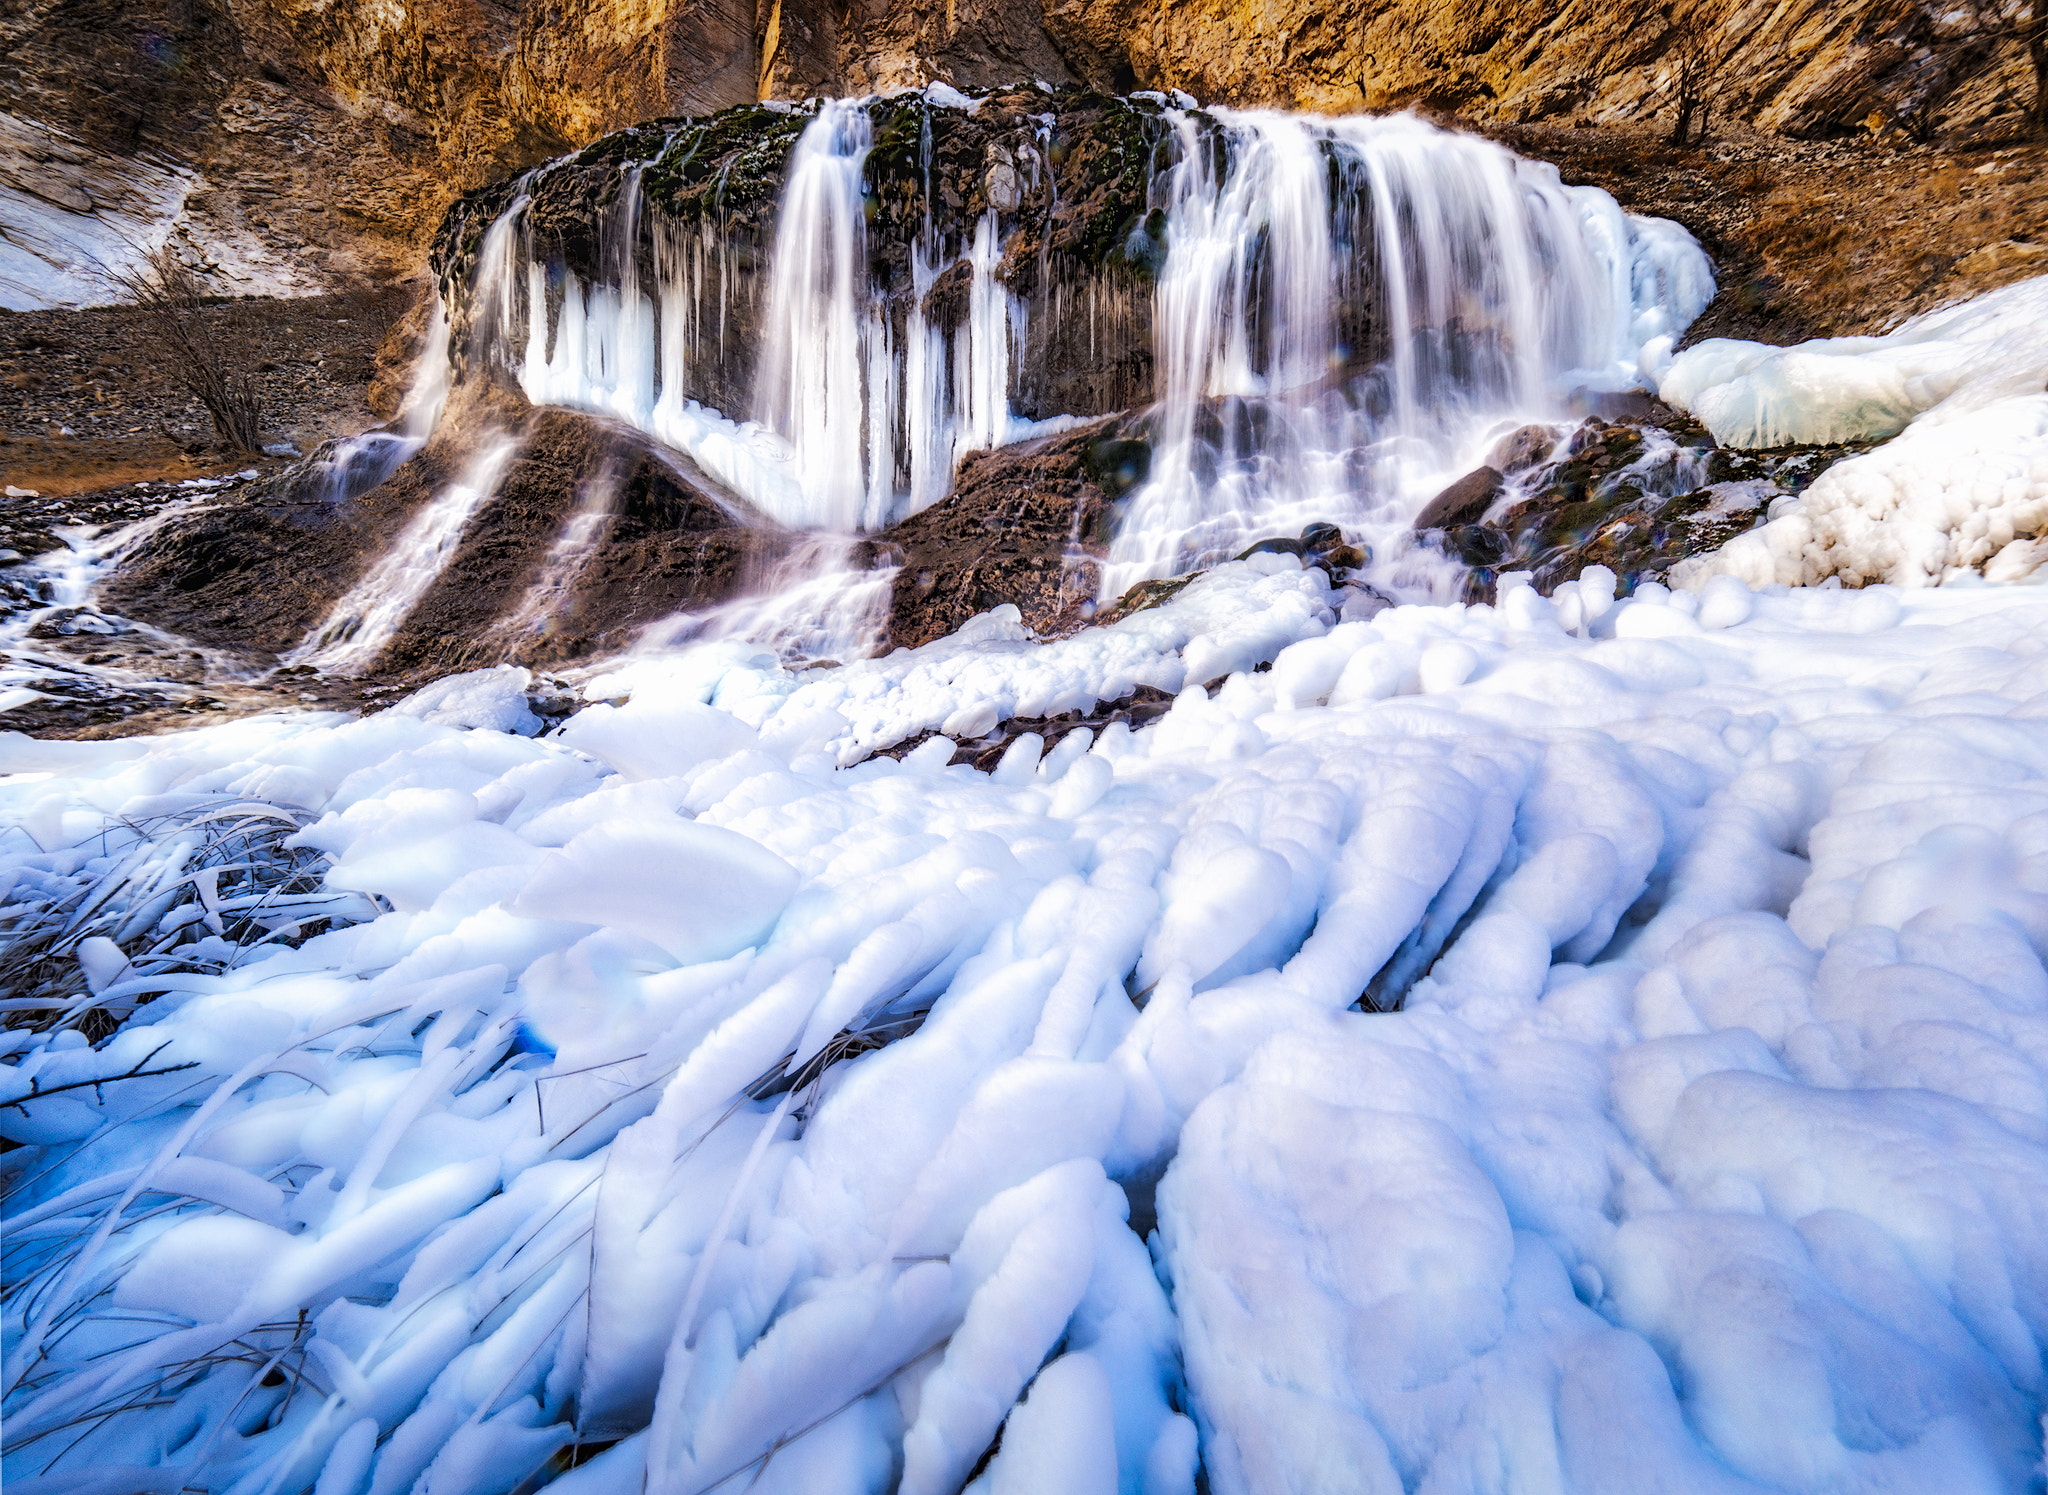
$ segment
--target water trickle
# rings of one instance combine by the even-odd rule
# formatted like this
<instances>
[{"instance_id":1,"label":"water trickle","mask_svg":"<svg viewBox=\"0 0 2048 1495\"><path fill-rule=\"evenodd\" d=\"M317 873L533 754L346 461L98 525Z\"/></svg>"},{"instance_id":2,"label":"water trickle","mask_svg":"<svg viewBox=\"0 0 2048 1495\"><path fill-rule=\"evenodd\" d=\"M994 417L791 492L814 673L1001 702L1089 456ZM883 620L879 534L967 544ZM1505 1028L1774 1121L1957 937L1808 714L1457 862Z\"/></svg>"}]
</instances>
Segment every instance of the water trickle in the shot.
<instances>
[{"instance_id":1,"label":"water trickle","mask_svg":"<svg viewBox=\"0 0 2048 1495\"><path fill-rule=\"evenodd\" d=\"M705 643L725 641L755 644L771 649L787 664L825 660L842 662L875 654L886 643L886 623L896 566L861 569L856 563L856 539L844 535L820 534L805 537L793 550L754 576L740 596L710 608L671 615L643 631L632 652L656 654Z\"/></svg>"},{"instance_id":2,"label":"water trickle","mask_svg":"<svg viewBox=\"0 0 2048 1495\"><path fill-rule=\"evenodd\" d=\"M596 554L615 516L618 485L615 472L604 472L582 483L578 506L566 520L544 556L537 575L518 605L493 626L492 635L515 651L520 643L547 632L560 622L578 577Z\"/></svg>"},{"instance_id":3,"label":"water trickle","mask_svg":"<svg viewBox=\"0 0 2048 1495\"><path fill-rule=\"evenodd\" d=\"M369 666L396 634L403 621L451 560L469 520L494 491L519 442L502 434L485 442L464 477L423 506L363 578L333 606L327 617L286 660L286 664L308 664L329 673L347 674Z\"/></svg>"},{"instance_id":4,"label":"water trickle","mask_svg":"<svg viewBox=\"0 0 2048 1495\"><path fill-rule=\"evenodd\" d=\"M342 503L382 484L426 442L435 427L449 391L451 331L445 305L437 297L425 345L415 369L413 381L394 421L389 425L334 441L315 455L310 464L323 497L330 503Z\"/></svg>"}]
</instances>

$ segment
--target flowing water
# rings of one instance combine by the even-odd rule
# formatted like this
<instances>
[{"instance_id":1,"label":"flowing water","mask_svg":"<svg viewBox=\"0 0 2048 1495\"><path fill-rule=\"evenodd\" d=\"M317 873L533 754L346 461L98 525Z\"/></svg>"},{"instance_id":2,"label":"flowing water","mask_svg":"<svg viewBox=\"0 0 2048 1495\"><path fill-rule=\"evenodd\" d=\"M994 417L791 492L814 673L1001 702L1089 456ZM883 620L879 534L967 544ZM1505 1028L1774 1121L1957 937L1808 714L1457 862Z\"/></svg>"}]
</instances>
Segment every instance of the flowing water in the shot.
<instances>
[{"instance_id":1,"label":"flowing water","mask_svg":"<svg viewBox=\"0 0 2048 1495\"><path fill-rule=\"evenodd\" d=\"M678 613L647 629L635 645L636 653L657 654L698 644L726 641L761 645L789 664L840 662L876 654L886 642L885 625L896 567L857 568L853 563L854 537L818 533L804 538L791 553L770 565L737 598L699 611Z\"/></svg>"},{"instance_id":2,"label":"flowing water","mask_svg":"<svg viewBox=\"0 0 2048 1495\"><path fill-rule=\"evenodd\" d=\"M1554 168L1408 117L1326 117L1170 108L1149 193L1167 250L1154 280L1150 475L1118 505L1100 593L1215 563L1251 541L1331 520L1372 551L1371 582L1398 597L1455 596L1463 569L1411 539L1412 516L1443 483L1474 467L1497 436L1525 422L1562 419L1655 373L1714 290L1705 254L1677 225L1626 215L1604 191L1562 185ZM880 529L944 497L962 455L1076 423L1020 420L1012 412L1028 306L1000 282L1005 221L991 208L958 243L926 227L910 247L910 297L894 311L872 271L862 172L873 143L868 100L822 101L791 153L766 276L746 277L715 228L681 226L645 204L636 162L597 225L596 273L587 282L534 243L526 178L484 237L467 298L473 349L514 376L532 402L602 412L681 452L764 521L817 534L745 600L650 629L648 643L744 636L800 653L845 652L876 633L878 573L845 569L846 535ZM360 667L430 582L507 452L502 445L431 507L300 652L328 668ZM571 517L507 628L530 634L606 529L590 503ZM738 298L759 296L749 404L723 412L690 397L732 367ZM949 329L927 319L926 298L938 276L965 262L966 313Z\"/></svg>"},{"instance_id":3,"label":"flowing water","mask_svg":"<svg viewBox=\"0 0 2048 1495\"><path fill-rule=\"evenodd\" d=\"M445 306L437 297L414 381L392 424L332 442L328 448L314 455L311 465L329 503L343 503L382 484L427 441L437 423L450 388L451 329Z\"/></svg>"},{"instance_id":4,"label":"flowing water","mask_svg":"<svg viewBox=\"0 0 2048 1495\"><path fill-rule=\"evenodd\" d=\"M368 666L397 633L409 613L453 557L467 522L490 496L519 445L513 437L501 435L485 440L465 475L422 507L365 576L333 606L327 617L285 663L306 664L333 674L350 674Z\"/></svg>"},{"instance_id":5,"label":"flowing water","mask_svg":"<svg viewBox=\"0 0 2048 1495\"><path fill-rule=\"evenodd\" d=\"M1251 540L1326 519L1369 541L1384 559L1377 579L1397 591L1442 591L1450 567L1433 568L1404 541L1414 514L1441 484L1476 465L1491 437L1526 421L1563 418L1583 394L1630 388L1645 357L1660 360L1713 293L1711 276L1700 248L1676 225L1626 216L1602 190L1563 187L1554 168L1405 116L1326 118L1223 111L1174 114L1178 158L1155 190L1166 204L1168 254L1156 288L1157 398L1151 476L1130 501L1105 568L1104 592L1214 562Z\"/></svg>"}]
</instances>

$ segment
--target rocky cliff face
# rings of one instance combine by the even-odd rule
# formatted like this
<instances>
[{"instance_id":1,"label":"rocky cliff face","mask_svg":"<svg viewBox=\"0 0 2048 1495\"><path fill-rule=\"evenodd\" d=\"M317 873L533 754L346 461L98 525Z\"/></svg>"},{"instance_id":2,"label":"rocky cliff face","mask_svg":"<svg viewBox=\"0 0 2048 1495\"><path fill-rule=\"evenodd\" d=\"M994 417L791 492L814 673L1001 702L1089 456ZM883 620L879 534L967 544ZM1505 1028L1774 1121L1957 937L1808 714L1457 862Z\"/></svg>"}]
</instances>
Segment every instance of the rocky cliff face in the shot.
<instances>
[{"instance_id":1,"label":"rocky cliff face","mask_svg":"<svg viewBox=\"0 0 2048 1495\"><path fill-rule=\"evenodd\" d=\"M943 78L968 87L1043 80L1103 89L1181 88L1207 101L1341 111L1421 105L1480 125L1540 121L1606 125L1669 115L1675 30L1651 0L1540 5L1521 0L1345 0L1315 8L1242 0L1194 0L1164 8L1116 0L915 0L419 0L377 5L328 0L23 0L0 24L0 196L8 243L0 248L0 301L34 305L22 286L41 282L50 300L91 299L64 275L83 247L177 234L231 292L290 293L407 264L453 195L644 118L709 112L762 98L861 93ZM1747 0L1727 6L1703 38L1714 115L1801 137L1857 130L1873 117L1968 137L2017 118L2032 89L2019 46L1962 45L1934 7L1915 0Z\"/></svg>"}]
</instances>

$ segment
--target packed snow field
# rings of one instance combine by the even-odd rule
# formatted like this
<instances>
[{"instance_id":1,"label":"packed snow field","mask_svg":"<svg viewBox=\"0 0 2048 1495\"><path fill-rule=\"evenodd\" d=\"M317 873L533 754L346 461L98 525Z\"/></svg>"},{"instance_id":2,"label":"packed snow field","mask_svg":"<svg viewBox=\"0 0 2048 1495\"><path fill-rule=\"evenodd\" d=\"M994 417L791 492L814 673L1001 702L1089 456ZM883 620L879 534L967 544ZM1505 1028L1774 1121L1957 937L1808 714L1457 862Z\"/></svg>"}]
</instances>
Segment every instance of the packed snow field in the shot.
<instances>
[{"instance_id":1,"label":"packed snow field","mask_svg":"<svg viewBox=\"0 0 2048 1495\"><path fill-rule=\"evenodd\" d=\"M152 739L4 744L0 886L16 906L108 890L96 926L159 959L88 941L74 1010L137 1011L109 1040L10 1030L6 1358L10 1490L504 1494L552 1478L560 1491L1188 1492L1199 1460L1211 1490L2008 1491L2039 1485L2048 1287L2048 595L2033 588L1641 591L1623 602L1599 571L1548 599L1510 587L1498 607L1404 607L1340 623L1322 573L1269 556L1218 568L1159 611L1044 645L997 615L936 646L797 678L743 645L713 645L596 677L566 730L535 739L515 670L455 678L375 717L268 716ZM946 765L950 743L863 760L864 744L1129 689L1189 685L1155 726L1018 742L993 772ZM202 816L302 806L266 844L326 874L251 892L246 860L184 874Z\"/></svg>"}]
</instances>

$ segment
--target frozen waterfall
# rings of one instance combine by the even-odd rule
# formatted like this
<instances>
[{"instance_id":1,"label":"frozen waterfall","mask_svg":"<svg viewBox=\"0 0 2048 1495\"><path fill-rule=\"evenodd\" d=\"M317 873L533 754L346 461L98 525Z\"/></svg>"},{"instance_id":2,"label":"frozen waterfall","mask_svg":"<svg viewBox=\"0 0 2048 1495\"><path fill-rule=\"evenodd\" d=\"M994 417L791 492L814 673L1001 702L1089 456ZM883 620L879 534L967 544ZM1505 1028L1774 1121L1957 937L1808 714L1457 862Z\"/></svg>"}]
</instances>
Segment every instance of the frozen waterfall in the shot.
<instances>
[{"instance_id":1,"label":"frozen waterfall","mask_svg":"<svg viewBox=\"0 0 2048 1495\"><path fill-rule=\"evenodd\" d=\"M1153 461L1147 482L1122 503L1104 590L1209 563L1254 539L1325 519L1348 526L1398 559L1411 515L1440 482L1469 468L1500 428L1570 414L1589 395L1649 384L1714 289L1705 254L1677 225L1628 215L1601 189L1563 186L1554 168L1409 117L1334 117L1167 108L1150 199L1166 247L1153 284ZM791 154L762 292L746 289L712 228L683 229L643 202L635 163L597 226L599 271L588 282L535 248L522 189L485 236L474 293L492 347L535 402L605 412L690 455L706 473L777 523L841 534L883 527L944 497L961 455L1073 423L1021 420L1011 411L1030 308L1002 279L1017 214L982 213L964 242L946 242L928 221L909 251L909 286L888 286L872 252L863 177L873 142L868 100L823 101ZM717 410L691 396L741 354L751 354L751 408ZM926 301L946 271L966 276L965 313L956 327L935 325ZM734 350L727 315L738 296L764 296L757 348ZM1430 592L1430 558L1411 555L1389 584Z\"/></svg>"},{"instance_id":2,"label":"frozen waterfall","mask_svg":"<svg viewBox=\"0 0 2048 1495\"><path fill-rule=\"evenodd\" d=\"M643 291L637 266L642 214L637 164L599 230L610 283L589 285L565 273L550 329L550 268L525 244L525 341L518 378L531 401L608 413L688 454L705 472L777 523L841 533L879 528L944 496L959 455L1041 429L1012 419L1006 401L1013 339L1022 334L1022 307L994 278L1001 250L996 216L985 216L966 249L972 276L967 324L949 333L928 323L923 294L959 256L929 232L914 250L914 290L899 343L882 288L872 282L865 234L862 171L872 141L865 101L824 101L791 156L772 258L769 300L754 392L754 419L736 420L689 397L692 360L705 356L704 326L736 292L724 263L714 281L701 234L693 243L664 223L654 225L658 285ZM507 275L491 255L503 225L525 208L522 197L490 229L478 281ZM711 357L723 356L723 333L709 339Z\"/></svg>"}]
</instances>

